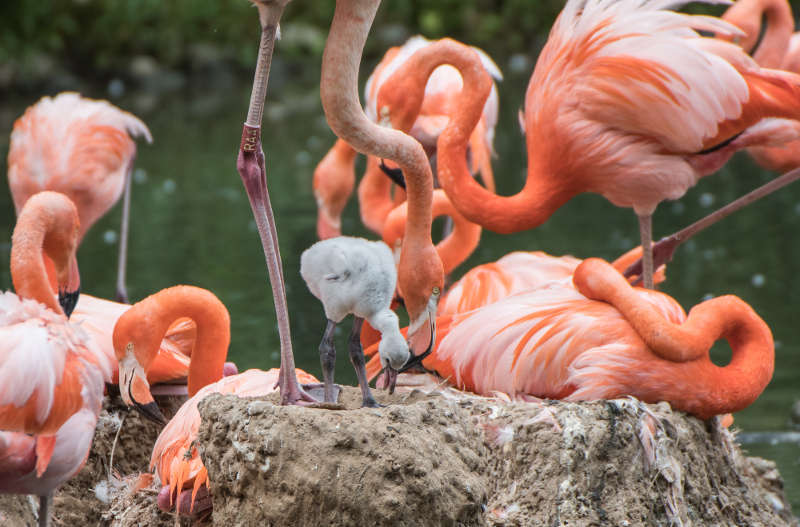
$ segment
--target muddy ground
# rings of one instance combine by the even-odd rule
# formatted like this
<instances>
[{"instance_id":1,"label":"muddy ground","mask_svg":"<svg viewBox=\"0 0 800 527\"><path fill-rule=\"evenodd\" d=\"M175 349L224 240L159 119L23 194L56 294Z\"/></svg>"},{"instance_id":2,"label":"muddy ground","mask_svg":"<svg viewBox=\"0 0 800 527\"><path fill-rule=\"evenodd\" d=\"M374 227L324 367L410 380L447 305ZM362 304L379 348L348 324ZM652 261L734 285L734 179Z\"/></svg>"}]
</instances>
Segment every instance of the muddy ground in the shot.
<instances>
[{"instance_id":1,"label":"muddy ground","mask_svg":"<svg viewBox=\"0 0 800 527\"><path fill-rule=\"evenodd\" d=\"M730 430L672 412L666 404L647 405L631 399L585 403L515 403L466 395L448 388L429 395L418 390L409 393L377 394L385 408L360 410L360 392L345 386L338 409L279 407L276 398L250 399L213 395L199 406L204 420L198 445L213 483L214 514L209 518L189 520L160 512L155 505L157 482L133 494L128 490L140 471L146 471L158 427L128 413L114 451L113 471L109 474L110 452L124 411L116 404L107 405L98 425L98 434L85 469L56 494L53 525L173 526L178 525L483 525L795 525L774 462L743 456ZM34 525L36 504L25 497L0 496L0 526ZM159 400L162 407L180 402Z\"/></svg>"}]
</instances>

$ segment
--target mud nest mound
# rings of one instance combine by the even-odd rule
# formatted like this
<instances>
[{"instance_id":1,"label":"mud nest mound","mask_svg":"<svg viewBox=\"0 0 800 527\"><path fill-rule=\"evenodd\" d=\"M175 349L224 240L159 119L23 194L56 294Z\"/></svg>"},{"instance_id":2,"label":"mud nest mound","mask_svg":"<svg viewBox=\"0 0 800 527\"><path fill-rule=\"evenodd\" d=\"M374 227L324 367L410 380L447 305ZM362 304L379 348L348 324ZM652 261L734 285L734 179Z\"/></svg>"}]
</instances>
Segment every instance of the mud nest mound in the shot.
<instances>
[{"instance_id":1,"label":"mud nest mound","mask_svg":"<svg viewBox=\"0 0 800 527\"><path fill-rule=\"evenodd\" d=\"M671 410L667 404L647 405L631 399L585 403L515 403L466 395L449 389L429 395L418 391L381 399L384 409L359 409L359 390L344 387L342 409L316 409L276 406L277 398L245 399L212 394L199 405L203 421L197 446L208 469L213 493L213 524L218 525L544 525L794 525L774 463L743 456L732 433L715 422L706 423Z\"/></svg>"},{"instance_id":2,"label":"mud nest mound","mask_svg":"<svg viewBox=\"0 0 800 527\"><path fill-rule=\"evenodd\" d=\"M112 524L113 515L110 511L112 498L126 490L127 486L122 480L123 476L148 472L151 452L162 426L143 418L138 412L128 410L118 397L106 397L98 421L92 446L86 463L79 473L56 491L53 500L51 524L55 526L95 526ZM158 404L167 418L171 417L186 398L177 396L157 397ZM113 450L113 468L109 470ZM145 498L147 493L143 491L140 499Z\"/></svg>"}]
</instances>

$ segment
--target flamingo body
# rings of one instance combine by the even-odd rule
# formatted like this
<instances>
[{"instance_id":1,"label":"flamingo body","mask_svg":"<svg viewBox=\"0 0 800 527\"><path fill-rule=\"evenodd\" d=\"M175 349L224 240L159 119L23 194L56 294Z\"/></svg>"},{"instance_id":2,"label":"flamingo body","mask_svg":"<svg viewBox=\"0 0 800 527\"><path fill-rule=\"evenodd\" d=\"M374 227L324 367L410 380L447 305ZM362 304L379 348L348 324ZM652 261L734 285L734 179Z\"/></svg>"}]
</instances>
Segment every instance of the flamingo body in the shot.
<instances>
[{"instance_id":1,"label":"flamingo body","mask_svg":"<svg viewBox=\"0 0 800 527\"><path fill-rule=\"evenodd\" d=\"M74 92L66 92L53 97L44 97L28 109L15 123L11 134L8 161L8 180L17 212L32 195L43 190L54 190L67 195L77 206L80 218L82 239L91 226L117 202L123 190L127 171L135 156L136 147L132 137L142 136L150 143L152 138L146 125L135 116L116 107L105 101L87 99Z\"/></svg>"},{"instance_id":2,"label":"flamingo body","mask_svg":"<svg viewBox=\"0 0 800 527\"><path fill-rule=\"evenodd\" d=\"M668 401L675 408L703 418L741 410L757 398L771 378L774 366L774 346L769 328L744 301L732 296L714 298L693 308L688 317L675 301L663 293L633 288L607 263L591 258L575 269L574 287L561 281L517 294L473 311L441 318L439 322L440 338L433 354L422 363L460 387L483 395L498 391L514 397L528 395L577 401L614 398L631 395L647 402ZM730 363L722 367L712 364L708 351L719 336L727 339L734 353Z\"/></svg>"}]
</instances>

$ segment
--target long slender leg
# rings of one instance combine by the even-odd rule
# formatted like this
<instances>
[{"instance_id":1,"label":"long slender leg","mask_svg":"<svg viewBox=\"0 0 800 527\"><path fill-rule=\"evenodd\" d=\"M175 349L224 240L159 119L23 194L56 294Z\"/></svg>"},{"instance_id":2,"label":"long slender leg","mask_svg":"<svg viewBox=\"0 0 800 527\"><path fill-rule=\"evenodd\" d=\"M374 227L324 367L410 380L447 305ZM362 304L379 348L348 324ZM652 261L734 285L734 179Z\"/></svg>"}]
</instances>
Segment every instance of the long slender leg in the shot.
<instances>
[{"instance_id":1,"label":"long slender leg","mask_svg":"<svg viewBox=\"0 0 800 527\"><path fill-rule=\"evenodd\" d=\"M314 398L303 391L297 381L292 350L288 310L274 218L267 189L264 153L261 145L260 130L273 49L279 21L287 0L253 0L258 9L262 30L258 59L247 117L244 126L237 167L246 189L263 247L273 294L281 346L281 366L279 382L282 404L295 404L303 402L315 402Z\"/></svg>"},{"instance_id":2,"label":"long slender leg","mask_svg":"<svg viewBox=\"0 0 800 527\"><path fill-rule=\"evenodd\" d=\"M39 496L39 500L38 523L38 527L47 527L49 523L49 501L51 497L51 494L47 494L45 495Z\"/></svg>"},{"instance_id":3,"label":"long slender leg","mask_svg":"<svg viewBox=\"0 0 800 527\"><path fill-rule=\"evenodd\" d=\"M124 303L129 303L126 285L126 269L130 208L130 204L132 185L132 171L134 164L135 154L128 165L126 176L123 197L122 217L121 221L119 243L118 271L116 287L116 301Z\"/></svg>"},{"instance_id":4,"label":"long slender leg","mask_svg":"<svg viewBox=\"0 0 800 527\"><path fill-rule=\"evenodd\" d=\"M354 316L354 320L349 339L349 353L351 362L355 369L362 394L362 407L379 407L381 406L374 398L369 387L365 367L365 359L361 345L360 336L362 326L364 318Z\"/></svg>"},{"instance_id":5,"label":"long slender leg","mask_svg":"<svg viewBox=\"0 0 800 527\"><path fill-rule=\"evenodd\" d=\"M336 353L333 338L336 323L328 319L326 328L321 342L319 348L324 384L324 402L329 403L335 403L334 377L335 361Z\"/></svg>"},{"instance_id":6,"label":"long slender leg","mask_svg":"<svg viewBox=\"0 0 800 527\"><path fill-rule=\"evenodd\" d=\"M652 240L652 215L638 215L642 250L643 274L643 284L646 289L654 289L653 274L653 263Z\"/></svg>"}]
</instances>

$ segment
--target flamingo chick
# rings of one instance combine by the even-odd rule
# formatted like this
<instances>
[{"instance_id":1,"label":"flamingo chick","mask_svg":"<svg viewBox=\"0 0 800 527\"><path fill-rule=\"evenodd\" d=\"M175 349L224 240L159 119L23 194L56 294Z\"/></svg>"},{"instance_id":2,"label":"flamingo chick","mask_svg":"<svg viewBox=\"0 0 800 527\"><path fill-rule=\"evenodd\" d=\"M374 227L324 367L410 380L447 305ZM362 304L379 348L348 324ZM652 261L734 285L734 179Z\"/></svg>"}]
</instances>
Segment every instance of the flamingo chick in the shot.
<instances>
[{"instance_id":1,"label":"flamingo chick","mask_svg":"<svg viewBox=\"0 0 800 527\"><path fill-rule=\"evenodd\" d=\"M350 359L356 371L363 398L362 406L373 407L379 406L371 394L366 375L365 362L360 340L360 333L364 319L382 334L379 352L381 362L389 374L389 378L393 379L409 358L409 348L399 329L399 320L390 307L397 281L394 258L390 249L382 242L375 242L353 237L335 237L316 243L302 253L300 272L313 295L322 301L327 319L327 325L319 348L324 380L324 402L335 402L333 381L335 361L335 351L333 336L336 325L349 314L355 315L349 342Z\"/></svg>"}]
</instances>

